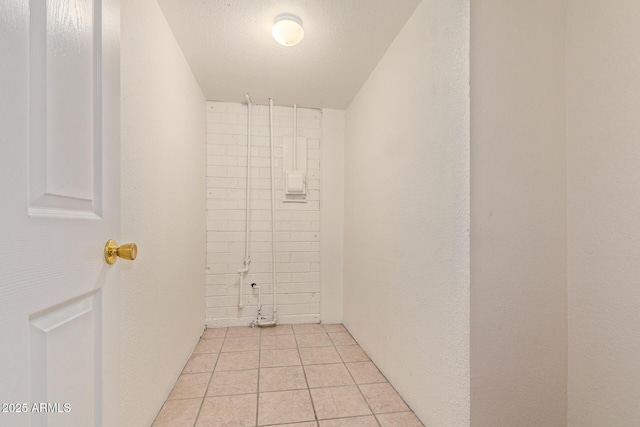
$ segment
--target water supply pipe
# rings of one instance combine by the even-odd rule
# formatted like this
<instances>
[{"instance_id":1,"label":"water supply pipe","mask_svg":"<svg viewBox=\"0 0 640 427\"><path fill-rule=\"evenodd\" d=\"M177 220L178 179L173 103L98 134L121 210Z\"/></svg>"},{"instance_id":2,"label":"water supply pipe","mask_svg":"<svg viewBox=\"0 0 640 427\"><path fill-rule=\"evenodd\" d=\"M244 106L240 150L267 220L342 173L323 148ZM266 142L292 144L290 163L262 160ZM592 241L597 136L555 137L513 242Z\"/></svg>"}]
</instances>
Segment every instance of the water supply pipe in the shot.
<instances>
[{"instance_id":1,"label":"water supply pipe","mask_svg":"<svg viewBox=\"0 0 640 427\"><path fill-rule=\"evenodd\" d=\"M248 114L247 127L247 172L246 195L246 205L245 244L245 254L243 264L245 266L237 271L240 277L239 290L239 298L238 307L243 309L243 278L249 273L251 260L250 257L250 195L251 159L251 124L252 102L249 94L247 92L245 96L247 103Z\"/></svg>"},{"instance_id":2,"label":"water supply pipe","mask_svg":"<svg viewBox=\"0 0 640 427\"><path fill-rule=\"evenodd\" d=\"M276 210L275 183L274 143L273 126L273 99L269 98L270 122L270 144L271 166L271 175L272 215L272 276L273 298L273 312L272 319L274 325L277 321L277 287L276 272L277 274L276 261L277 246L276 235L276 218L275 214Z\"/></svg>"},{"instance_id":3,"label":"water supply pipe","mask_svg":"<svg viewBox=\"0 0 640 427\"><path fill-rule=\"evenodd\" d=\"M266 326L275 325L277 322L277 293L276 270L276 252L277 248L276 239L275 194L275 175L273 129L273 99L269 97L269 111L270 133L270 145L271 167L271 190L272 202L271 206L272 226L272 275L273 297L273 309L272 320L268 321L264 321L258 313L257 324L260 326ZM262 308L258 306L259 314Z\"/></svg>"}]
</instances>

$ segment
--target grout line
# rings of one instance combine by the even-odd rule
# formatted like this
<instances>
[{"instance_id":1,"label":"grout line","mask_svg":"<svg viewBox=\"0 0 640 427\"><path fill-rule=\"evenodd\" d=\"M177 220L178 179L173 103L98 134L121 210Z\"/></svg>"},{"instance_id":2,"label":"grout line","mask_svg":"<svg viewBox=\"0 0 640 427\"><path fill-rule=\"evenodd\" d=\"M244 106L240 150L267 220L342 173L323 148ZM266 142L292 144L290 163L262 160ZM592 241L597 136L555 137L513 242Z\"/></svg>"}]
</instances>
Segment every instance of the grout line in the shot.
<instances>
[{"instance_id":1,"label":"grout line","mask_svg":"<svg viewBox=\"0 0 640 427\"><path fill-rule=\"evenodd\" d=\"M362 392L360 388L360 386L356 381L351 372L346 365L347 362L344 362L344 359L343 362L345 366L345 368L351 377L354 382L355 386L356 386L358 391L362 397L374 418L374 419L380 427L380 423L375 414L371 406ZM351 337L351 333L347 331ZM342 356L339 352L339 354L342 359ZM356 345L360 345L357 342L356 343Z\"/></svg>"},{"instance_id":2,"label":"grout line","mask_svg":"<svg viewBox=\"0 0 640 427\"><path fill-rule=\"evenodd\" d=\"M219 362L222 348L226 339L226 336L228 332L228 328L226 328L224 336L222 338L222 342L213 368L208 382L207 381L207 386L205 389L204 395L202 398L201 403L195 418L190 427L194 427L197 422L204 404L204 401L207 395L207 392L213 377L213 374L218 363Z\"/></svg>"},{"instance_id":3,"label":"grout line","mask_svg":"<svg viewBox=\"0 0 640 427\"><path fill-rule=\"evenodd\" d=\"M358 392L359 392L368 408L369 408L371 415L373 415L376 422L380 425L379 421L377 419L376 415L370 405L366 398L363 394L360 388L360 385L356 383L350 371L349 372L347 367L347 370L349 373L354 382L354 384L357 388Z\"/></svg>"},{"instance_id":4,"label":"grout line","mask_svg":"<svg viewBox=\"0 0 640 427\"><path fill-rule=\"evenodd\" d=\"M369 356L364 350L360 347L365 354L369 360L383 377L385 380L385 382L373 383L369 383L357 384L358 388L362 394L360 387L360 385L384 384L388 384L398 396L409 410L410 411L399 411L389 412L391 413L410 412L415 415L415 413L405 400L386 377ZM355 345L360 346L345 326L345 329L347 329L347 333L353 338L356 343ZM379 424L380 424L377 417L377 414L374 414L372 409L372 413L375 417ZM369 405L367 400L365 399L368 405ZM352 373L349 371L350 375Z\"/></svg>"},{"instance_id":5,"label":"grout line","mask_svg":"<svg viewBox=\"0 0 640 427\"><path fill-rule=\"evenodd\" d=\"M305 421L288 423L282 424L283 423L269 424L265 424L259 427L270 427L276 426L274 427L285 426L283 427L297 425L307 423L314 423L316 427L317 425L318 427L318 421L316 420L308 420L310 421Z\"/></svg>"},{"instance_id":6,"label":"grout line","mask_svg":"<svg viewBox=\"0 0 640 427\"><path fill-rule=\"evenodd\" d=\"M294 339L296 343L296 347L301 364L299 365L301 366L307 387L307 391L309 396L313 411L314 415L314 421L316 422L316 426L319 425L319 421L312 395L311 396L311 391L308 380L304 363L303 363L299 345L294 330Z\"/></svg>"}]
</instances>

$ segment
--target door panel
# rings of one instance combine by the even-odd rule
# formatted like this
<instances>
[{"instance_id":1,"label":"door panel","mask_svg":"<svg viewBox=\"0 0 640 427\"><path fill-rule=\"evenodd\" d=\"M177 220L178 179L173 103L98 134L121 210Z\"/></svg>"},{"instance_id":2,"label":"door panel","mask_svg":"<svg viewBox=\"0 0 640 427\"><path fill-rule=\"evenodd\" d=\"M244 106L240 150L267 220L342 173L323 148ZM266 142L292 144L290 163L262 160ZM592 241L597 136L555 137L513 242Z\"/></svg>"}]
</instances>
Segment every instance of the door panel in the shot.
<instances>
[{"instance_id":1,"label":"door panel","mask_svg":"<svg viewBox=\"0 0 640 427\"><path fill-rule=\"evenodd\" d=\"M118 239L120 227L119 176L119 10L117 0L0 0L0 51L4 53L0 66L0 271L0 404L14 405L0 408L0 426L63 426L68 427L115 426L119 424L119 363L119 265L108 266L103 259L104 243L111 238Z\"/></svg>"},{"instance_id":2,"label":"door panel","mask_svg":"<svg viewBox=\"0 0 640 427\"><path fill-rule=\"evenodd\" d=\"M32 426L65 426L68 420L67 413L74 409L73 419L79 424L90 426L94 424L95 410L101 403L94 400L100 397L98 370L94 362L94 355L100 350L97 345L101 340L100 336L102 329L100 313L100 296L98 292L64 303L40 313L30 316L30 361L31 385L30 393L32 401L49 403L47 407L37 407L45 411L32 413Z\"/></svg>"},{"instance_id":3,"label":"door panel","mask_svg":"<svg viewBox=\"0 0 640 427\"><path fill-rule=\"evenodd\" d=\"M29 214L33 216L64 215L93 217L100 216L101 160L101 86L99 69L101 57L101 24L100 1L31 0L29 37L30 41L30 188L31 194Z\"/></svg>"}]
</instances>

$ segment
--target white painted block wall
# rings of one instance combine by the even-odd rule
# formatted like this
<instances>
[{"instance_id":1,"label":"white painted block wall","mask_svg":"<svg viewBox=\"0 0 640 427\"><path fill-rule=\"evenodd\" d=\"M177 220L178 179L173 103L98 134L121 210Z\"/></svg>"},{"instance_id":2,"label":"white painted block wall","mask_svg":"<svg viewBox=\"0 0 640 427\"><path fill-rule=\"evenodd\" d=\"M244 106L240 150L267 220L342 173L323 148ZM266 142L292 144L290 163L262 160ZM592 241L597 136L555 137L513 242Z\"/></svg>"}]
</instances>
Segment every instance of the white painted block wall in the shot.
<instances>
[{"instance_id":1,"label":"white painted block wall","mask_svg":"<svg viewBox=\"0 0 640 427\"><path fill-rule=\"evenodd\" d=\"M269 135L269 109L267 105L254 105L252 113L252 145L250 234L251 242L251 270L244 280L244 309L238 309L239 280L238 269L242 268L244 259L247 149L247 108L245 104L209 101L207 105L207 221L206 322L208 327L236 326L247 325L257 316L257 294L249 285L254 282L261 286L264 315L272 316L271 219L271 189ZM308 203L282 203L283 171L283 137L293 136L293 107L274 106L274 145L276 193L276 215L278 306L279 323L320 322L320 144L322 124L322 111L316 109L298 108L298 136L307 138L308 148L307 171Z\"/></svg>"}]
</instances>

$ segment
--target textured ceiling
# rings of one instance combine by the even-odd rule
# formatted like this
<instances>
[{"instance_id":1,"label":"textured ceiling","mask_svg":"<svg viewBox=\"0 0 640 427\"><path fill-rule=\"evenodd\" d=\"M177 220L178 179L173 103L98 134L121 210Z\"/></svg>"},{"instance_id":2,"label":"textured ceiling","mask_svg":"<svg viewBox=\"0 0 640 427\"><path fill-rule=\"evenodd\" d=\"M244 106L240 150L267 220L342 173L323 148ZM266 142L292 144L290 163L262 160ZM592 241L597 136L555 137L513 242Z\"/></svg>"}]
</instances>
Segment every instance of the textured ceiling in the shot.
<instances>
[{"instance_id":1,"label":"textured ceiling","mask_svg":"<svg viewBox=\"0 0 640 427\"><path fill-rule=\"evenodd\" d=\"M157 0L161 7L207 99L225 101L244 101L244 93L249 92L254 102L263 103L271 96L277 105L290 105L295 103L300 106L345 109L369 75L390 44L419 4L419 0ZM270 34L274 18L281 13L292 13L300 17L303 22L305 37L297 46L289 47L280 46Z\"/></svg>"}]
</instances>

